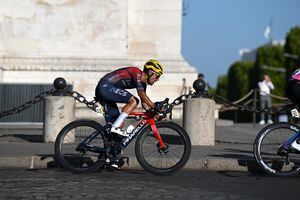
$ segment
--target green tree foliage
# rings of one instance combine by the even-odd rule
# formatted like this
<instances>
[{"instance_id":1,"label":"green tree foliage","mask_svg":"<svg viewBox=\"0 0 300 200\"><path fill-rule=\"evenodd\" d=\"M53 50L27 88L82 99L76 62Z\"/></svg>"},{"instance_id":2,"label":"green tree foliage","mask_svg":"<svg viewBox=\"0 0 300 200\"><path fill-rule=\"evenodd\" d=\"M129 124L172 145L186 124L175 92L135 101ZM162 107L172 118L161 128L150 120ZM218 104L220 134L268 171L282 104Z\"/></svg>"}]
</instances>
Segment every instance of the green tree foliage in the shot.
<instances>
[{"instance_id":1,"label":"green tree foliage","mask_svg":"<svg viewBox=\"0 0 300 200\"><path fill-rule=\"evenodd\" d=\"M245 95L250 91L249 87L250 79L249 74L253 67L253 63L252 62L244 61L240 61L233 63L230 68L228 74L228 82L227 93L229 100L234 101L239 99Z\"/></svg>"},{"instance_id":2,"label":"green tree foliage","mask_svg":"<svg viewBox=\"0 0 300 200\"><path fill-rule=\"evenodd\" d=\"M232 64L228 72L228 75L223 77L226 77L226 88L223 88L223 93L225 93L227 98L231 101L235 101L241 98L247 94L250 90L249 89L249 83L250 83L249 79L251 78L249 75L251 70L253 69L254 63L246 61L239 61ZM220 117L222 118L234 120L235 122L250 121L251 119L251 113L239 111L237 110L235 111L229 111L222 113L220 113ZM220 77L219 80L220 82Z\"/></svg>"},{"instance_id":3,"label":"green tree foliage","mask_svg":"<svg viewBox=\"0 0 300 200\"><path fill-rule=\"evenodd\" d=\"M218 79L216 91L216 94L224 97L227 98L227 88L228 86L227 81L228 83L227 75L221 75L223 76L219 76Z\"/></svg>"},{"instance_id":4,"label":"green tree foliage","mask_svg":"<svg viewBox=\"0 0 300 200\"><path fill-rule=\"evenodd\" d=\"M284 47L285 54L286 53L287 53L291 55L295 55L299 57L297 58L300 58L300 27L295 27L291 29L287 35L285 40L286 40ZM285 62L285 66L287 70L286 77L286 78L290 77L291 73L296 69L300 67L300 60L294 59L296 58L291 58L287 57Z\"/></svg>"},{"instance_id":5,"label":"green tree foliage","mask_svg":"<svg viewBox=\"0 0 300 200\"><path fill-rule=\"evenodd\" d=\"M222 76L218 78L216 93L232 101L238 100L245 95L252 89L258 87L258 82L262 80L264 74L268 74L276 88L271 93L280 96L285 96L286 81L287 79L295 69L300 68L300 27L293 27L286 36L286 41L284 46L271 44L263 45L257 49L256 60L254 63L240 61L236 62L231 65L227 75ZM230 119L235 119L235 121L249 121L250 115L238 111L232 112L220 113L220 116ZM285 53L298 56L298 59L289 58L284 56ZM282 72L282 69L286 69L286 73ZM274 98L273 103L277 102Z\"/></svg>"},{"instance_id":6,"label":"green tree foliage","mask_svg":"<svg viewBox=\"0 0 300 200\"><path fill-rule=\"evenodd\" d=\"M273 69L281 69L279 68L285 69L285 67L284 48L280 45L274 45L270 44L268 45L262 46L258 48L257 53L256 62L255 60L254 70L252 74L253 78L251 80L250 86L253 88L257 88L257 86L258 82L262 80L264 74L268 74L270 77L275 87L275 89L271 92L274 94L281 96L285 96L285 86L286 84L285 73Z\"/></svg>"}]
</instances>

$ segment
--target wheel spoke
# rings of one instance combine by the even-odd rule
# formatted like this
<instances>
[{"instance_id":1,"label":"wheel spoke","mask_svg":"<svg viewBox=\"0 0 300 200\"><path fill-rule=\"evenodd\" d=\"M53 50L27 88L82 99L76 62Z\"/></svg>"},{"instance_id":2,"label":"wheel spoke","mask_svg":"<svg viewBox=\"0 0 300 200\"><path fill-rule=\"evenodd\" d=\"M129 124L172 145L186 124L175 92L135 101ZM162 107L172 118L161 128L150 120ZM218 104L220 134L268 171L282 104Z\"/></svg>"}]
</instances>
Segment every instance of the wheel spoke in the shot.
<instances>
[{"instance_id":1,"label":"wheel spoke","mask_svg":"<svg viewBox=\"0 0 300 200\"><path fill-rule=\"evenodd\" d=\"M291 128L292 126L286 123L280 123L274 124L268 126L261 130L257 137L255 141L255 146L254 151L257 162L261 165L262 169L269 168L266 172L272 175L279 176L292 176L297 174L297 169L299 169L299 165L294 161L300 158L300 154L293 154L286 150L282 149L282 146L288 139L293 137L296 133L295 128ZM293 125L293 126L298 128L297 126Z\"/></svg>"},{"instance_id":2,"label":"wheel spoke","mask_svg":"<svg viewBox=\"0 0 300 200\"><path fill-rule=\"evenodd\" d=\"M56 141L55 146L55 153L59 163L65 168L73 172L80 173L87 171L92 171L97 169L101 164L98 160L100 159L98 153L90 152L86 150L79 151L75 149L82 143L82 141L92 133L100 133L101 126L95 122L87 121L84 120L80 121L76 121L72 122L63 129L59 134ZM89 144L104 148L103 137L99 134L93 140L89 142Z\"/></svg>"},{"instance_id":3,"label":"wheel spoke","mask_svg":"<svg viewBox=\"0 0 300 200\"><path fill-rule=\"evenodd\" d=\"M189 156L191 146L190 141L186 133L182 128L175 124L170 122L160 122L157 126L158 131L163 141L167 145L166 149L160 149L158 143L158 142L150 128L148 129L144 129L140 136L138 137L137 141L139 151L137 153L137 158L142 167L148 170L153 173L157 174L170 173L175 171L179 169L185 165Z\"/></svg>"}]
</instances>

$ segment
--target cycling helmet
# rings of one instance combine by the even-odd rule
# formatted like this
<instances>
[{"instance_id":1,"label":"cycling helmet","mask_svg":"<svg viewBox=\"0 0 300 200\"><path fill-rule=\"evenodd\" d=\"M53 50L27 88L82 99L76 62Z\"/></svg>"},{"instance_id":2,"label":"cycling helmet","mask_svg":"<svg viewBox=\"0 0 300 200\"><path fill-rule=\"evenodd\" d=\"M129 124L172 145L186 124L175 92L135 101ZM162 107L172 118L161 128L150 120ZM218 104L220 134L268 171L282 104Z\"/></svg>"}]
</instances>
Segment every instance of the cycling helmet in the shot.
<instances>
[{"instance_id":1,"label":"cycling helmet","mask_svg":"<svg viewBox=\"0 0 300 200\"><path fill-rule=\"evenodd\" d=\"M144 68L144 72L148 72L149 70L153 71L156 75L161 76L163 73L163 66L156 60L152 59L150 60L149 60L145 63Z\"/></svg>"},{"instance_id":2,"label":"cycling helmet","mask_svg":"<svg viewBox=\"0 0 300 200\"><path fill-rule=\"evenodd\" d=\"M287 87L287 91L286 92L289 99L296 104L300 105L300 71L298 68L291 76L288 81Z\"/></svg>"},{"instance_id":3,"label":"cycling helmet","mask_svg":"<svg viewBox=\"0 0 300 200\"><path fill-rule=\"evenodd\" d=\"M296 70L295 71L292 75L291 74L290 80L296 80L300 81L300 68Z\"/></svg>"}]
</instances>

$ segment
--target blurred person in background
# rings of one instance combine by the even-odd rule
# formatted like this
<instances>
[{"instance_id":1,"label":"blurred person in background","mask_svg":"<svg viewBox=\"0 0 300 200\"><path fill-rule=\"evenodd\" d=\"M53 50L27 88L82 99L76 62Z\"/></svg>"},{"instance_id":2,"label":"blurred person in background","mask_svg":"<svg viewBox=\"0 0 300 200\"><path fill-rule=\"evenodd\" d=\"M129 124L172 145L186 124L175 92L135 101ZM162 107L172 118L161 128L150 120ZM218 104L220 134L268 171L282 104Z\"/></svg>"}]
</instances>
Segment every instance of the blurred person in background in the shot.
<instances>
[{"instance_id":1,"label":"blurred person in background","mask_svg":"<svg viewBox=\"0 0 300 200\"><path fill-rule=\"evenodd\" d=\"M274 86L270 78L267 74L264 74L264 78L260 83L259 81L258 85L260 92L260 106L261 110L265 109L266 108L271 108L272 104L271 96L270 95L270 91L274 89ZM259 123L260 125L264 125L266 123L265 120L265 115L263 111L261 114L261 119ZM272 119L272 115L270 114L269 114L267 123L271 124L273 123Z\"/></svg>"}]
</instances>

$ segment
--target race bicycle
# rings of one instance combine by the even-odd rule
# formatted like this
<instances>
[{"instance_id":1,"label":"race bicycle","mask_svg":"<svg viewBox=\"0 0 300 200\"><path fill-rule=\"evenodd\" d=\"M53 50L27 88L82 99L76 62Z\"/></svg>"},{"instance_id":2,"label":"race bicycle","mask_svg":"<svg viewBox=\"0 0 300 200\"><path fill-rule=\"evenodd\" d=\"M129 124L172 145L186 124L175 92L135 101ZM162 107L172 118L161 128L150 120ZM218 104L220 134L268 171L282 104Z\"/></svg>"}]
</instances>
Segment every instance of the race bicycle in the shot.
<instances>
[{"instance_id":1,"label":"race bicycle","mask_svg":"<svg viewBox=\"0 0 300 200\"><path fill-rule=\"evenodd\" d=\"M108 167L113 163L117 163L122 166L128 158L122 156L124 150L136 137L135 148L135 153L138 163L146 170L157 175L167 175L175 172L182 168L187 162L189 158L191 150L191 144L189 136L183 128L177 124L171 121L164 121L167 114L171 115L175 100L171 105L168 98L163 101L156 104L159 106L159 112L154 111L146 112L132 112L127 119L134 119L137 121L128 138L121 137L116 134L110 134L111 125L107 124L104 126L95 121L82 119L71 122L64 127L59 133L55 142L55 159L63 168L74 173L80 173L93 172Z\"/></svg>"},{"instance_id":2,"label":"race bicycle","mask_svg":"<svg viewBox=\"0 0 300 200\"><path fill-rule=\"evenodd\" d=\"M290 177L298 175L300 172L300 152L292 148L291 145L296 139L300 137L300 127L294 124L284 122L280 122L269 125L265 127L260 131L255 140L253 148L255 158L257 162L264 171L269 174L274 176L283 177ZM300 118L300 115L296 107L295 109L291 110L292 116L296 118Z\"/></svg>"}]
</instances>

